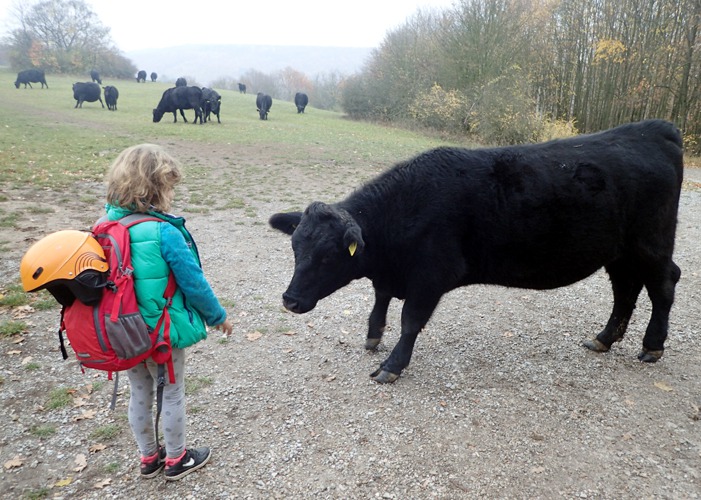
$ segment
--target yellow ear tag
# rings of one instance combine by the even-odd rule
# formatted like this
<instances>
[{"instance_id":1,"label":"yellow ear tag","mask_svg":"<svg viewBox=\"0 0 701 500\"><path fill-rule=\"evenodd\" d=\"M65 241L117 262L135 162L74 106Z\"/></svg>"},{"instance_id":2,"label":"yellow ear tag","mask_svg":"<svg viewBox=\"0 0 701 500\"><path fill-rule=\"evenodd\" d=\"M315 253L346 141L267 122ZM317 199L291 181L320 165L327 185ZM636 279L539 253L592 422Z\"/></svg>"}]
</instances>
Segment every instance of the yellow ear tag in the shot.
<instances>
[{"instance_id":1,"label":"yellow ear tag","mask_svg":"<svg viewBox=\"0 0 701 500\"><path fill-rule=\"evenodd\" d=\"M351 256L354 256L354 254L357 248L357 242L353 242L349 245L348 249Z\"/></svg>"}]
</instances>

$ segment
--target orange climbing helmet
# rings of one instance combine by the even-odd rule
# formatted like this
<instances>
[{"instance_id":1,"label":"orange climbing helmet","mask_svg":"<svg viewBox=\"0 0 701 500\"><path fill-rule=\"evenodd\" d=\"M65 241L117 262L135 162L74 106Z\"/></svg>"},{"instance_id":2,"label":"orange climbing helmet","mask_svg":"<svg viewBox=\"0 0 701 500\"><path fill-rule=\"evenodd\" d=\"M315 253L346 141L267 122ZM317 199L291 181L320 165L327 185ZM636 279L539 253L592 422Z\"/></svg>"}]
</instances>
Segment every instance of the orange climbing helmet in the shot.
<instances>
[{"instance_id":1,"label":"orange climbing helmet","mask_svg":"<svg viewBox=\"0 0 701 500\"><path fill-rule=\"evenodd\" d=\"M32 292L47 288L62 305L69 305L75 297L86 303L98 300L106 281L107 273L109 267L102 247L90 233L73 230L63 230L51 234L43 238L30 247L23 257L20 264L20 275L24 291Z\"/></svg>"}]
</instances>

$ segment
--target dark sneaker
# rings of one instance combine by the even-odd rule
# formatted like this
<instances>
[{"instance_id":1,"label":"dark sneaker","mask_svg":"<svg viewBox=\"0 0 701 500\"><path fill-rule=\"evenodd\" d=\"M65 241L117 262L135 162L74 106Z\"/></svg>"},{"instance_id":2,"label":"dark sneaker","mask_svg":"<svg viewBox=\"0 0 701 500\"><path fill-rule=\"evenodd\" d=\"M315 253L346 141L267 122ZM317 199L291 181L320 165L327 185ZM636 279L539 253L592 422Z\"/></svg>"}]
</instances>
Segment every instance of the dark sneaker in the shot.
<instances>
[{"instance_id":1,"label":"dark sneaker","mask_svg":"<svg viewBox=\"0 0 701 500\"><path fill-rule=\"evenodd\" d=\"M171 466L166 465L165 472L165 480L172 481L178 480L190 473L204 466L208 461L211 455L209 447L202 447L200 448L188 449L180 460Z\"/></svg>"},{"instance_id":2,"label":"dark sneaker","mask_svg":"<svg viewBox=\"0 0 701 500\"><path fill-rule=\"evenodd\" d=\"M158 454L147 458L142 457L140 470L142 478L147 479L153 478L157 476L165 466L166 452L165 447L159 447Z\"/></svg>"}]
</instances>

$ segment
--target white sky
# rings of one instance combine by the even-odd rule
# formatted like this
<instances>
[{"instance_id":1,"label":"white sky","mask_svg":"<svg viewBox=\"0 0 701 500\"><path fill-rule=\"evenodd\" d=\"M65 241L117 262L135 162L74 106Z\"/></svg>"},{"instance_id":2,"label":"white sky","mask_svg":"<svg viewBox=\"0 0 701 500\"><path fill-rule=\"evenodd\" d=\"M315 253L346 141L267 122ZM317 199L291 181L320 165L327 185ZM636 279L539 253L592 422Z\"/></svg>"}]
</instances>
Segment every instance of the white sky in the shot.
<instances>
[{"instance_id":1,"label":"white sky","mask_svg":"<svg viewBox=\"0 0 701 500\"><path fill-rule=\"evenodd\" d=\"M205 0L200 1L174 0L85 0L106 27L111 28L111 37L119 49L125 52L141 49L193 44L295 45L304 46L353 47L378 47L388 31L401 25L420 9L433 9L445 10L453 6L454 0ZM39 0L0 0L0 32L5 33L11 18L12 7L19 2L31 5Z\"/></svg>"}]
</instances>

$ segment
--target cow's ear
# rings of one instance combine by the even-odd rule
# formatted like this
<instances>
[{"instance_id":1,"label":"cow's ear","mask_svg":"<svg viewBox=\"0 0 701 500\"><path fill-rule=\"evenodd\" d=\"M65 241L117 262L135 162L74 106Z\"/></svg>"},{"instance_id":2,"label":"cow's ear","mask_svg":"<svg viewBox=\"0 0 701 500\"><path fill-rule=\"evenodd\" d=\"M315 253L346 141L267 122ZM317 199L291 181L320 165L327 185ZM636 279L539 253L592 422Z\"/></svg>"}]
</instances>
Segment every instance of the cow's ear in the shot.
<instances>
[{"instance_id":1,"label":"cow's ear","mask_svg":"<svg viewBox=\"0 0 701 500\"><path fill-rule=\"evenodd\" d=\"M349 226L344 235L344 247L348 249L348 251L352 257L362 252L364 248L364 241L362 237L362 232L360 228L357 224L353 224Z\"/></svg>"},{"instance_id":2,"label":"cow's ear","mask_svg":"<svg viewBox=\"0 0 701 500\"><path fill-rule=\"evenodd\" d=\"M277 213L271 216L269 220L269 223L271 227L284 233L290 235L294 232L300 221L302 216L302 212L291 212L287 213Z\"/></svg>"}]
</instances>

